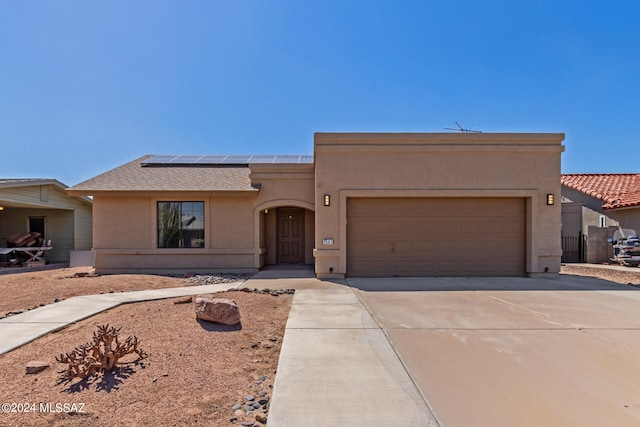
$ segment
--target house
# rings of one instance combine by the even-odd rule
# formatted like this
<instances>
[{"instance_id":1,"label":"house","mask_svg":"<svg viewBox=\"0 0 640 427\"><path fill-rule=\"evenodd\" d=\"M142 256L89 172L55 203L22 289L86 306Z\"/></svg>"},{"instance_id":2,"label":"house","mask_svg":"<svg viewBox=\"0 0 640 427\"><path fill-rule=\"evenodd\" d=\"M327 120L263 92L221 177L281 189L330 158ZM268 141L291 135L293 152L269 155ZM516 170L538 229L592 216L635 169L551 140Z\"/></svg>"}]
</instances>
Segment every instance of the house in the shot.
<instances>
[{"instance_id":1,"label":"house","mask_svg":"<svg viewBox=\"0 0 640 427\"><path fill-rule=\"evenodd\" d=\"M564 134L502 133L315 133L313 155L278 155L178 156L146 155L68 189L70 196L94 196L94 243L97 272L155 272L254 271L271 264L313 264L318 278L342 278L348 276L531 276L559 272L561 255L560 224L560 159Z\"/></svg>"},{"instance_id":2,"label":"house","mask_svg":"<svg viewBox=\"0 0 640 427\"><path fill-rule=\"evenodd\" d=\"M72 251L90 251L92 247L92 201L89 197L70 195L66 193L67 186L54 179L0 179L0 247L6 247L8 238L15 233L24 232L39 232L47 240L51 240L53 248L47 254L47 261L65 263L69 263Z\"/></svg>"},{"instance_id":3,"label":"house","mask_svg":"<svg viewBox=\"0 0 640 427\"><path fill-rule=\"evenodd\" d=\"M584 236L586 247L582 259L569 259L596 263L608 261L612 254L612 247L607 243L607 239L612 237L614 231L619 228L633 229L640 233L640 174L565 174L561 175L562 191L562 232L563 236L571 239L577 236ZM564 250L567 254L572 251Z\"/></svg>"}]
</instances>

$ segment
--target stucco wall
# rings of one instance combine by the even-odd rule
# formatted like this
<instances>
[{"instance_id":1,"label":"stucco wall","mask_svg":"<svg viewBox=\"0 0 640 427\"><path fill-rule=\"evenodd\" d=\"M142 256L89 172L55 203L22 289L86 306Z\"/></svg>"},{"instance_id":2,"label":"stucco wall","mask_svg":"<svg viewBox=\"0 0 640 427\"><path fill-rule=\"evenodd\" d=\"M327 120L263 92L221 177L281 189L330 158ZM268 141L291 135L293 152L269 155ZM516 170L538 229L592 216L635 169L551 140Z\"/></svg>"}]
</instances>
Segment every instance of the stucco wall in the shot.
<instances>
[{"instance_id":1,"label":"stucco wall","mask_svg":"<svg viewBox=\"0 0 640 427\"><path fill-rule=\"evenodd\" d=\"M342 277L346 272L346 200L350 197L524 197L527 201L527 273L559 272L561 251L560 232L560 153L564 150L561 144L564 134L327 134L319 133L315 136L316 186L315 190L316 212L316 272L319 277ZM546 194L554 194L557 202L552 206L546 206ZM323 197L327 193L331 198L331 206L323 206ZM323 245L323 238L333 238L333 245Z\"/></svg>"},{"instance_id":2,"label":"stucco wall","mask_svg":"<svg viewBox=\"0 0 640 427\"><path fill-rule=\"evenodd\" d=\"M158 193L145 195L105 196L99 195L94 198L94 246L96 253L96 271L101 272L142 272L197 271L201 269L237 271L253 268L253 225L252 204L255 199L252 195L216 195L208 193ZM204 201L205 217L205 248L158 248L157 223L157 205L158 201Z\"/></svg>"},{"instance_id":3,"label":"stucco wall","mask_svg":"<svg viewBox=\"0 0 640 427\"><path fill-rule=\"evenodd\" d=\"M572 201L576 202L580 202L584 204L582 215L583 215L583 232L588 235L588 226L599 226L600 216L605 216L605 227L616 226L633 229L640 233L640 207L602 210L602 201L562 185L562 190L563 196Z\"/></svg>"},{"instance_id":4,"label":"stucco wall","mask_svg":"<svg viewBox=\"0 0 640 427\"><path fill-rule=\"evenodd\" d=\"M611 211L607 211L619 224L623 228L635 229L637 233L640 233L640 207L635 208L618 209Z\"/></svg>"}]
</instances>

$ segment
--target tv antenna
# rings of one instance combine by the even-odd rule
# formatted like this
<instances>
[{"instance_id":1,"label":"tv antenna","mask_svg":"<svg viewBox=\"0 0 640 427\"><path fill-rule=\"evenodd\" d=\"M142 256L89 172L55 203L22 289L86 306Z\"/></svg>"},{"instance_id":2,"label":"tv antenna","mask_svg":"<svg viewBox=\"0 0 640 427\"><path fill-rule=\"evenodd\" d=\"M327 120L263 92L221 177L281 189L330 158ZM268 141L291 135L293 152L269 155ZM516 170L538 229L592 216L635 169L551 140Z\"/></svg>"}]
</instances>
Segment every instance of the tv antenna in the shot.
<instances>
[{"instance_id":1,"label":"tv antenna","mask_svg":"<svg viewBox=\"0 0 640 427\"><path fill-rule=\"evenodd\" d=\"M457 128L443 128L446 130L456 131L462 133L481 133L481 131L474 130L466 128L465 128L462 126L456 121L455 122Z\"/></svg>"}]
</instances>

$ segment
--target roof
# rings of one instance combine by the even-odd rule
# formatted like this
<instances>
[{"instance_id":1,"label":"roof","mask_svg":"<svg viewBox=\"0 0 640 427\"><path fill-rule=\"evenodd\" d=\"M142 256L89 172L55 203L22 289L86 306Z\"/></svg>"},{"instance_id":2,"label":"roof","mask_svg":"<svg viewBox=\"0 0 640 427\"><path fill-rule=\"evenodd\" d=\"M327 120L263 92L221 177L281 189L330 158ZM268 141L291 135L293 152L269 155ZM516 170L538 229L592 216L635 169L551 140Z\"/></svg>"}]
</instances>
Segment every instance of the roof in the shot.
<instances>
[{"instance_id":1,"label":"roof","mask_svg":"<svg viewBox=\"0 0 640 427\"><path fill-rule=\"evenodd\" d=\"M57 180L49 178L28 178L10 179L0 178L0 188L9 188L29 186L42 185L52 185L62 188L60 189L65 189L68 187L66 185Z\"/></svg>"},{"instance_id":2,"label":"roof","mask_svg":"<svg viewBox=\"0 0 640 427\"><path fill-rule=\"evenodd\" d=\"M164 167L160 165L152 167L143 167L144 161L154 156L146 155L71 187L67 191L88 194L105 191L258 191L251 185L250 176L250 169L245 166L178 166Z\"/></svg>"},{"instance_id":3,"label":"roof","mask_svg":"<svg viewBox=\"0 0 640 427\"><path fill-rule=\"evenodd\" d=\"M586 194L603 202L602 209L615 209L640 206L640 174L562 174L561 179L562 185L575 190Z\"/></svg>"},{"instance_id":4,"label":"roof","mask_svg":"<svg viewBox=\"0 0 640 427\"><path fill-rule=\"evenodd\" d=\"M0 189L36 186L50 185L55 187L64 192L69 187L56 179L48 178L19 178L15 179L9 178L0 178ZM91 205L93 204L93 200L87 197L75 195L71 197L76 197L85 203Z\"/></svg>"},{"instance_id":5,"label":"roof","mask_svg":"<svg viewBox=\"0 0 640 427\"><path fill-rule=\"evenodd\" d=\"M243 155L155 155L141 162L142 166L193 166L216 165L226 165L245 166L251 164L309 164L314 162L313 155L273 155L251 154Z\"/></svg>"}]
</instances>

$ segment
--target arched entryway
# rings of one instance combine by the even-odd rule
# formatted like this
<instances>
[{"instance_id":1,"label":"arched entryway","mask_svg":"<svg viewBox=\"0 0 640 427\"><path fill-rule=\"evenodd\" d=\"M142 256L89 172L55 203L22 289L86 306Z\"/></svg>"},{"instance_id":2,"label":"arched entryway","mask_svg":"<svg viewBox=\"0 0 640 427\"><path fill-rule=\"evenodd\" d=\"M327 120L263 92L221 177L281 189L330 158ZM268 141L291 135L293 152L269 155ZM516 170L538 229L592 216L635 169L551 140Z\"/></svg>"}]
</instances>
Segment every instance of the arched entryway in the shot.
<instances>
[{"instance_id":1,"label":"arched entryway","mask_svg":"<svg viewBox=\"0 0 640 427\"><path fill-rule=\"evenodd\" d=\"M311 204L303 202L280 201L280 203L260 206L256 212L256 219L258 232L256 237L258 252L256 256L256 267L262 268L268 265L314 265L313 250L315 243L315 215Z\"/></svg>"}]
</instances>

